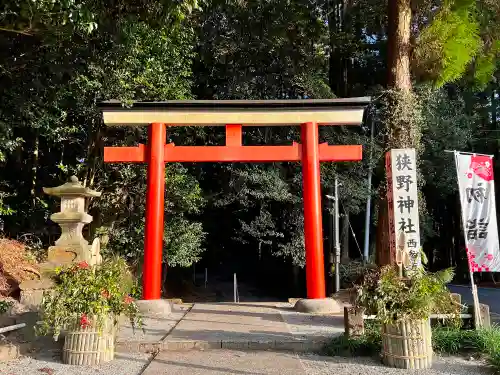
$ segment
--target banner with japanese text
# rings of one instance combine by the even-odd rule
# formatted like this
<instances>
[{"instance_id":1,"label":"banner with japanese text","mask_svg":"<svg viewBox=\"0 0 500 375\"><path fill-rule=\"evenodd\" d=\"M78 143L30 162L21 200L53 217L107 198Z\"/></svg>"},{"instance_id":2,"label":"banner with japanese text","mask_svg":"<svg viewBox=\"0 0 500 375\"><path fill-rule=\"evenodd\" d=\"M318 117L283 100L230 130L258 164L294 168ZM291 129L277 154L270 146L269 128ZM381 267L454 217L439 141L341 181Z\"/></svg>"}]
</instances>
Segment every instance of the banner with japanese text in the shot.
<instances>
[{"instance_id":1,"label":"banner with japanese text","mask_svg":"<svg viewBox=\"0 0 500 375\"><path fill-rule=\"evenodd\" d=\"M418 197L416 152L415 149L392 149L386 155L386 164L388 183L388 193L390 237L390 250L392 254L396 254L398 248L409 253L410 261L409 268L413 269L421 266L420 241L419 213L418 206Z\"/></svg>"},{"instance_id":2,"label":"banner with japanese text","mask_svg":"<svg viewBox=\"0 0 500 375\"><path fill-rule=\"evenodd\" d=\"M493 171L493 157L488 155L478 155L455 152L455 157L464 231L466 248L470 272L500 272L500 252L497 225L496 206Z\"/></svg>"}]
</instances>

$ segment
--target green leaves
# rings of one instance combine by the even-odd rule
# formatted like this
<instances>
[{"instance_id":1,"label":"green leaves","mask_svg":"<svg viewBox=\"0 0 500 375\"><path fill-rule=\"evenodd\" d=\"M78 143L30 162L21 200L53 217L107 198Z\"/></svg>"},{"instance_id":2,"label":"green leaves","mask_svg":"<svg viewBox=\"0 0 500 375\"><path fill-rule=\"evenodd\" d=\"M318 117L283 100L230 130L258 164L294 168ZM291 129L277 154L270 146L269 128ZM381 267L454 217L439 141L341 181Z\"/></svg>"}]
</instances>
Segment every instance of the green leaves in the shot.
<instances>
[{"instance_id":1,"label":"green leaves","mask_svg":"<svg viewBox=\"0 0 500 375\"><path fill-rule=\"evenodd\" d=\"M379 270L369 270L359 284L355 286L358 295L356 301L357 306L365 308L368 314L374 314L381 323L389 323L402 320L426 319L433 313L450 313L456 317L450 321L459 325L460 319L461 306L454 303L446 284L453 279L453 269L448 269L435 274L424 272L418 273L409 278L399 278L395 267L387 266Z\"/></svg>"},{"instance_id":2,"label":"green leaves","mask_svg":"<svg viewBox=\"0 0 500 375\"><path fill-rule=\"evenodd\" d=\"M104 178L99 182L98 189L106 191L98 203L101 216L101 226L98 234L107 238L107 243L103 246L106 253L122 255L133 264L137 266L143 255L146 199L146 167L134 165L112 165L103 170L105 176L113 175L117 177L112 182ZM166 168L165 184L164 241L164 261L172 266L188 267L199 260L205 248L203 242L205 235L202 225L190 217L199 213L205 202L198 182L181 164L169 164Z\"/></svg>"},{"instance_id":3,"label":"green leaves","mask_svg":"<svg viewBox=\"0 0 500 375\"><path fill-rule=\"evenodd\" d=\"M498 33L492 24L498 22L498 15L494 16L495 11L488 1L464 0L448 0L443 2L430 23L419 34L416 52L416 65L427 72L432 78L436 87L440 88L447 83L452 83L463 77L471 67L473 75L480 87L484 87L491 79L496 68L498 53Z\"/></svg>"},{"instance_id":4,"label":"green leaves","mask_svg":"<svg viewBox=\"0 0 500 375\"><path fill-rule=\"evenodd\" d=\"M137 307L130 296L134 286L132 276L124 260L120 258L116 258L109 260L105 260L101 265L90 267L85 261L57 270L54 278L56 285L53 291L45 292L42 304L42 315L43 323L38 333L43 334L52 333L56 340L62 330L77 324L82 319L97 319L97 327L108 317L118 319L122 314L126 315L134 326L142 324Z\"/></svg>"}]
</instances>

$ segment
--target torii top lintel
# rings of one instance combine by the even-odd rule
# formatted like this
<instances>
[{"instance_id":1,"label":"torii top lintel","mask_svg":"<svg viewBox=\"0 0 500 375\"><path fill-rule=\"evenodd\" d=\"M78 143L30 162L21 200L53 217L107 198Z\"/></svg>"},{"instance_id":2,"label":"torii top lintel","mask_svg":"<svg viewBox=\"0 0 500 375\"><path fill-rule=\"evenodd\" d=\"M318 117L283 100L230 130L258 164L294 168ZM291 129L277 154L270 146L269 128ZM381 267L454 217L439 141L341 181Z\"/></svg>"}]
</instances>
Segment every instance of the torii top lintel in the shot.
<instances>
[{"instance_id":1,"label":"torii top lintel","mask_svg":"<svg viewBox=\"0 0 500 375\"><path fill-rule=\"evenodd\" d=\"M309 100L230 100L212 101L198 100L190 101L134 102L131 107L126 107L116 100L100 103L105 124L112 126L144 126L152 124L163 124L167 126L226 126L226 146L177 146L172 143L166 144L162 135L162 157L164 162L260 162L301 161L303 151L301 146L295 142L288 146L242 146L242 126L277 125L295 125L314 124L315 129L319 125L361 125L365 108L370 102L370 97L357 98ZM358 161L362 159L362 145L336 145L318 144L319 161ZM139 145L135 147L104 147L104 162L148 162L149 145Z\"/></svg>"},{"instance_id":2,"label":"torii top lintel","mask_svg":"<svg viewBox=\"0 0 500 375\"><path fill-rule=\"evenodd\" d=\"M170 126L213 126L231 124L239 124L245 126L269 126L298 125L308 122L314 122L320 125L360 125L363 120L364 109L370 102L370 97L361 97L357 98L325 99L287 100L193 100L150 102L132 102L130 107L124 107L120 101L110 101L100 103L105 124L112 126L144 126L154 123L164 123Z\"/></svg>"}]
</instances>

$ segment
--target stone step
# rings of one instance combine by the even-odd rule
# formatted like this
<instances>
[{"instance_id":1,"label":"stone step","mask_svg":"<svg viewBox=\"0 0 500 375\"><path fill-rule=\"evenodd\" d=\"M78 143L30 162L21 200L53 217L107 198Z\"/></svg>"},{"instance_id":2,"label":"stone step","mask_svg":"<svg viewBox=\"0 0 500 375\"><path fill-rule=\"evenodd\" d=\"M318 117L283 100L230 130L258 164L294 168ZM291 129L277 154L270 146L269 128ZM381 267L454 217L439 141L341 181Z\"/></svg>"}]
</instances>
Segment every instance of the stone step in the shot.
<instances>
[{"instance_id":1,"label":"stone step","mask_svg":"<svg viewBox=\"0 0 500 375\"><path fill-rule=\"evenodd\" d=\"M291 308L291 304L267 303L196 303L192 306L184 305L173 305L171 313L164 316L146 316L144 329L133 332L129 326L123 325L117 341L117 349L124 352L135 353L153 353L157 352L218 349L251 350L268 350L298 352L314 352L319 350L333 337L343 332L343 316L326 316L298 313Z\"/></svg>"},{"instance_id":2,"label":"stone step","mask_svg":"<svg viewBox=\"0 0 500 375\"><path fill-rule=\"evenodd\" d=\"M325 339L316 341L302 340L287 340L265 341L254 341L244 340L240 341L220 340L213 341L201 340L189 340L150 342L139 341L133 342L118 342L116 346L117 351L131 353L153 353L165 351L209 350L217 349L250 350L268 350L298 352L316 352L322 349L329 340Z\"/></svg>"}]
</instances>

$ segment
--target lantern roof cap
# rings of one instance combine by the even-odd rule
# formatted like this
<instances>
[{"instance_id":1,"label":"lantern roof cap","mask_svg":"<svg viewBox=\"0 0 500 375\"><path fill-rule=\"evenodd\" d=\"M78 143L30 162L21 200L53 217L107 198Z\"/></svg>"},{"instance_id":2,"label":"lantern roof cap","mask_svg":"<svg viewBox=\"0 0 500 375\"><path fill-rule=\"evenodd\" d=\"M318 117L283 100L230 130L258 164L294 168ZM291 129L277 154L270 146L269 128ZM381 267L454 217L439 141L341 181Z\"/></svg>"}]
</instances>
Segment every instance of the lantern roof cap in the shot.
<instances>
[{"instance_id":1,"label":"lantern roof cap","mask_svg":"<svg viewBox=\"0 0 500 375\"><path fill-rule=\"evenodd\" d=\"M102 192L95 191L89 188L82 185L76 176L71 176L69 181L64 184L57 187L49 188L43 188L44 193L54 196L65 197L100 197Z\"/></svg>"}]
</instances>

